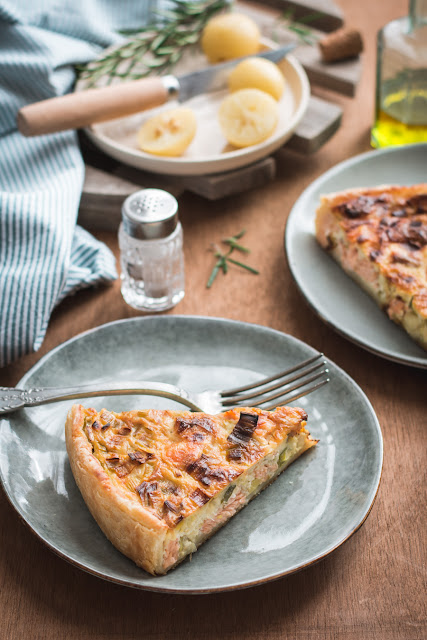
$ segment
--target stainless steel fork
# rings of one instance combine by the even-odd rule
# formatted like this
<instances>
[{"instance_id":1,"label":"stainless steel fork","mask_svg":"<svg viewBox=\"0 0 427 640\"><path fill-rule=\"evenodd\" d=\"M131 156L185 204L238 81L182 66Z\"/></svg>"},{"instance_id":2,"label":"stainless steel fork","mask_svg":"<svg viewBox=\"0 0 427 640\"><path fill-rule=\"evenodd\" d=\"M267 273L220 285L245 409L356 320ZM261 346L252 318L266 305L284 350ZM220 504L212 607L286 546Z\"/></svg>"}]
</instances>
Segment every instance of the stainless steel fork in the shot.
<instances>
[{"instance_id":1,"label":"stainless steel fork","mask_svg":"<svg viewBox=\"0 0 427 640\"><path fill-rule=\"evenodd\" d=\"M194 411L202 411L213 414L237 406L257 406L269 410L281 405L288 404L314 391L329 382L328 373L323 355L321 353L272 376L244 386L227 390L209 390L198 393L193 393L172 384L148 381L111 383L99 385L91 385L63 388L37 388L23 389L0 387L0 415L15 411L24 407L30 407L58 401L90 397L112 395L150 395L163 397L179 402Z\"/></svg>"}]
</instances>

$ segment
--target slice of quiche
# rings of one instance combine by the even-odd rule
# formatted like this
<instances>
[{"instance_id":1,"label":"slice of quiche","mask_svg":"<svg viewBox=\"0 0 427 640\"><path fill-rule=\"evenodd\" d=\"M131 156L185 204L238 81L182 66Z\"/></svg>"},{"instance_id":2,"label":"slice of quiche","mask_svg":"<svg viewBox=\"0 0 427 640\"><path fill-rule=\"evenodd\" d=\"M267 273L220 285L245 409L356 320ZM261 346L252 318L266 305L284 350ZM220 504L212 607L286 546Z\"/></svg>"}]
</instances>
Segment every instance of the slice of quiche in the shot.
<instances>
[{"instance_id":1,"label":"slice of quiche","mask_svg":"<svg viewBox=\"0 0 427 640\"><path fill-rule=\"evenodd\" d=\"M354 189L322 196L316 216L316 236L319 243L361 287L369 293L394 322L402 326L414 340L427 350L427 183L410 186L381 186L373 188Z\"/></svg>"},{"instance_id":2,"label":"slice of quiche","mask_svg":"<svg viewBox=\"0 0 427 640\"><path fill-rule=\"evenodd\" d=\"M66 444L73 474L88 508L107 537L120 551L153 575L164 574L196 549L254 497L297 457L316 443L305 429L307 414L300 408L280 407L271 412L255 408L238 408L216 415L184 411L148 410L117 413L74 405L68 415L66 425Z\"/></svg>"}]
</instances>

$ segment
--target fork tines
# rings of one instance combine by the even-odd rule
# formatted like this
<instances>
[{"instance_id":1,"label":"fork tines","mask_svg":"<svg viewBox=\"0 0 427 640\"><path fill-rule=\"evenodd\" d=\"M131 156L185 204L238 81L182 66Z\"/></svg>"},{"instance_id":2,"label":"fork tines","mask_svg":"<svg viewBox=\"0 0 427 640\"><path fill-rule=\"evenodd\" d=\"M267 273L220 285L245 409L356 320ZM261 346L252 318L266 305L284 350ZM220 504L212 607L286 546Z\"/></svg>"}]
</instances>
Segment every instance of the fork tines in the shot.
<instances>
[{"instance_id":1,"label":"fork tines","mask_svg":"<svg viewBox=\"0 0 427 640\"><path fill-rule=\"evenodd\" d=\"M323 359L323 354L319 353L315 356L286 370L264 379L258 382L241 387L221 392L222 404L226 406L247 405L249 400L251 405L258 406L275 401L274 403L264 408L271 409L281 404L287 404L318 389L330 380L327 376L328 370L325 366L327 361ZM246 391L251 393L242 394Z\"/></svg>"}]
</instances>

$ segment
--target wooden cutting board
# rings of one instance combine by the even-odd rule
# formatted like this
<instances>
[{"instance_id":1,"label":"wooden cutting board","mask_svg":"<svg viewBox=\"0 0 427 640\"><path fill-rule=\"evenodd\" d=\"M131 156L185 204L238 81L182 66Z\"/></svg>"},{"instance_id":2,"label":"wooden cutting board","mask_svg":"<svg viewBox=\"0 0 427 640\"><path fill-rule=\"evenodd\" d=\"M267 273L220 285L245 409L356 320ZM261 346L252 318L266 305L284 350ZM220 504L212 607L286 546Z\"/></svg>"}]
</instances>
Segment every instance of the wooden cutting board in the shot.
<instances>
[{"instance_id":1,"label":"wooden cutting board","mask_svg":"<svg viewBox=\"0 0 427 640\"><path fill-rule=\"evenodd\" d=\"M86 175L79 212L79 224L94 229L117 229L120 219L120 211L123 200L134 191L146 187L165 188L177 197L187 190L211 200L215 200L264 185L274 179L276 164L273 155L248 166L221 174L194 177L181 177L163 176L143 171L121 164L100 151L81 132L80 139L82 151L86 164ZM342 14L331 0L303 0L296 2L270 0L262 3L237 2L235 8L252 16L260 26L263 34L280 44L296 39L283 25L280 16L284 10L292 10L294 16L299 18L319 12L315 20L310 21L310 27L320 33L334 30L343 24ZM293 136L286 144L288 148L303 154L314 153L328 141L341 125L342 109L338 105L315 96L311 96L307 112ZM328 65L321 62L317 46L299 45L293 54L303 65L312 84L350 96L354 94L360 74L361 60L357 59Z\"/></svg>"}]
</instances>

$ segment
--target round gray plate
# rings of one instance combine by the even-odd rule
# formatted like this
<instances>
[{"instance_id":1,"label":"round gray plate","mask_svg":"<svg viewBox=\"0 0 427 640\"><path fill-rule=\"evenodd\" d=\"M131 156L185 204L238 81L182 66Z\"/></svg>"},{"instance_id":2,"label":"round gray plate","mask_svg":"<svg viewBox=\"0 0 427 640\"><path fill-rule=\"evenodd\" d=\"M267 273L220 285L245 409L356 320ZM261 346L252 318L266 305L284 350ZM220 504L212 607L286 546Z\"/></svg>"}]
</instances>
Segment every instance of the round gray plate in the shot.
<instances>
[{"instance_id":1,"label":"round gray plate","mask_svg":"<svg viewBox=\"0 0 427 640\"><path fill-rule=\"evenodd\" d=\"M394 324L369 296L354 282L316 242L314 221L320 195L353 187L366 187L384 184L414 184L427 181L427 144L418 144L367 152L337 165L321 176L304 191L295 204L288 218L285 237L285 246L290 270L300 290L310 305L325 322L347 338L372 352L391 360L421 368L427 368L427 353L412 340L403 329Z\"/></svg>"},{"instance_id":2,"label":"round gray plate","mask_svg":"<svg viewBox=\"0 0 427 640\"><path fill-rule=\"evenodd\" d=\"M2 420L0 431L0 476L11 503L34 532L54 551L77 566L101 577L133 587L170 592L199 593L226 590L258 584L298 570L322 558L344 542L363 522L370 510L378 488L382 465L382 436L376 416L368 400L355 382L334 364L330 363L330 383L297 403L308 411L310 433L321 442L292 465L267 489L236 516L191 558L164 577L153 577L137 567L110 544L91 517L73 479L64 444L64 421L71 402L64 402L23 410ZM20 381L19 387L72 385L97 381L142 379L169 382L196 391L212 388L226 388L257 380L305 359L316 352L312 348L292 337L265 327L227 320L176 316L150 316L110 323L76 337L51 351ZM137 408L180 408L175 403L154 397L118 396L86 400L86 405L118 411Z\"/></svg>"}]
</instances>

